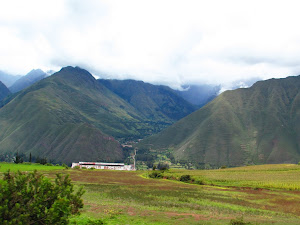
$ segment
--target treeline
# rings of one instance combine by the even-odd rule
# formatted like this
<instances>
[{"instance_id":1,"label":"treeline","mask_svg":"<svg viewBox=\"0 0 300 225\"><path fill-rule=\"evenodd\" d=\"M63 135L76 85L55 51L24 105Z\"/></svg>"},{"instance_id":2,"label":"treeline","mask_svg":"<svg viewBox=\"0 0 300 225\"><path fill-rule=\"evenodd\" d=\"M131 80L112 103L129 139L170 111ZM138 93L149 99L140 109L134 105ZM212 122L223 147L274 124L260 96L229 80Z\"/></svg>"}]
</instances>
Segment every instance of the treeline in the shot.
<instances>
[{"instance_id":1,"label":"treeline","mask_svg":"<svg viewBox=\"0 0 300 225\"><path fill-rule=\"evenodd\" d=\"M4 153L0 154L0 161L5 162L12 162L16 163L16 164L25 162L32 163L38 163L43 165L48 164L61 164L63 163L50 159L45 158L47 157L36 156L30 153L26 155L25 153L20 153L18 152L14 153L8 152L10 153Z\"/></svg>"},{"instance_id":2,"label":"treeline","mask_svg":"<svg viewBox=\"0 0 300 225\"><path fill-rule=\"evenodd\" d=\"M139 148L137 152L136 159L138 163L139 164L146 165L148 169L152 169L155 165L158 170L159 163L160 164L166 164L168 161L168 164L175 168L182 168L190 170L195 169L200 169L204 170L211 169L216 169L220 168L231 167L231 165L214 164L204 163L199 162L194 160L180 159L175 159L175 158L172 152L166 149L164 150L154 150L150 148L145 147L143 148Z\"/></svg>"}]
</instances>

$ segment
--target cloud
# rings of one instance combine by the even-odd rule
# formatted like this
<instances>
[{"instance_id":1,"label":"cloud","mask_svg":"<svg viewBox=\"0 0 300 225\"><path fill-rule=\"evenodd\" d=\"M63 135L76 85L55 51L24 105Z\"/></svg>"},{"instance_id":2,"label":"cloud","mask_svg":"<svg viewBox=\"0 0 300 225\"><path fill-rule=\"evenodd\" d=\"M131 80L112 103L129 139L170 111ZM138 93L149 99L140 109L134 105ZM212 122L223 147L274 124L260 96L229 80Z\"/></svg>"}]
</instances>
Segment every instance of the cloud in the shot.
<instances>
[{"instance_id":1,"label":"cloud","mask_svg":"<svg viewBox=\"0 0 300 225\"><path fill-rule=\"evenodd\" d=\"M143 80L147 82L165 84L176 87L186 83L198 83L221 84L229 86L237 80L243 80L255 77L265 79L273 77L282 77L300 74L300 31L297 27L300 16L298 12L299 5L298 1L240 1L236 0L220 1L215 0L209 1L194 0L184 1L171 0L159 1L155 0L149 1L132 0L124 1L113 0L109 1L50 0L40 1L36 0L22 1L13 0L0 3L0 68L12 73L25 74L33 68L54 69L69 65L77 65L87 69L98 77L122 79L129 78Z\"/></svg>"}]
</instances>

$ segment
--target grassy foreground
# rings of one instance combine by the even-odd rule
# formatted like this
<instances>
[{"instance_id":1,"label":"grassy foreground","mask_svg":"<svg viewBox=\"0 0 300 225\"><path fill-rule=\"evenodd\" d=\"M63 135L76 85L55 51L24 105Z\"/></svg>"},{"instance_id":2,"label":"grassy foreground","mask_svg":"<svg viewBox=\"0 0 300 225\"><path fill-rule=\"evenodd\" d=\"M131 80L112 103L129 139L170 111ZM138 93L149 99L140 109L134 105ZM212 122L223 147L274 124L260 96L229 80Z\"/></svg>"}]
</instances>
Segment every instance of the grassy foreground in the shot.
<instances>
[{"instance_id":1,"label":"grassy foreground","mask_svg":"<svg viewBox=\"0 0 300 225\"><path fill-rule=\"evenodd\" d=\"M300 191L296 188L290 190L284 186L286 181L283 177L293 177L295 186L300 179L300 171L296 167L285 165L270 165L265 167L261 166L219 170L203 171L172 170L166 173L178 178L184 174L190 174L192 178L197 179L204 178L214 185L200 185L165 179L145 179L145 171L130 172L124 171L75 170L74 169L54 171L49 170L42 172L51 177L57 172L68 173L75 184L84 186L86 192L83 196L85 206L81 216L72 218L71 223L76 224L88 224L92 220L100 219L106 224L229 224L231 220L243 217L243 220L252 224L300 224ZM273 185L277 183L281 188L265 189L263 185L267 177L272 176ZM252 187L252 181L257 185L262 181L262 188ZM248 182L249 186L245 186L244 180ZM256 176L250 176L256 172Z\"/></svg>"}]
</instances>

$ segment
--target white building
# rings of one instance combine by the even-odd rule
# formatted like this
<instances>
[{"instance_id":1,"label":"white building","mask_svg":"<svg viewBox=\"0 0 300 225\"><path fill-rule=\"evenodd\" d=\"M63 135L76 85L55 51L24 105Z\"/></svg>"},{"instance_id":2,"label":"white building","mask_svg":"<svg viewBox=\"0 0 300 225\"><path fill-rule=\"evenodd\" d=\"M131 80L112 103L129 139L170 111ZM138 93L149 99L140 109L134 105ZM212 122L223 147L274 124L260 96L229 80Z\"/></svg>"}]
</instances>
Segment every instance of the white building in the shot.
<instances>
[{"instance_id":1,"label":"white building","mask_svg":"<svg viewBox=\"0 0 300 225\"><path fill-rule=\"evenodd\" d=\"M77 163L72 163L72 166L70 167L74 168L75 166L79 166L80 168L84 167L88 169L91 168L99 169L116 170L126 170L131 171L135 170L135 169L134 165L126 165L123 163L113 163L95 162L81 162Z\"/></svg>"}]
</instances>

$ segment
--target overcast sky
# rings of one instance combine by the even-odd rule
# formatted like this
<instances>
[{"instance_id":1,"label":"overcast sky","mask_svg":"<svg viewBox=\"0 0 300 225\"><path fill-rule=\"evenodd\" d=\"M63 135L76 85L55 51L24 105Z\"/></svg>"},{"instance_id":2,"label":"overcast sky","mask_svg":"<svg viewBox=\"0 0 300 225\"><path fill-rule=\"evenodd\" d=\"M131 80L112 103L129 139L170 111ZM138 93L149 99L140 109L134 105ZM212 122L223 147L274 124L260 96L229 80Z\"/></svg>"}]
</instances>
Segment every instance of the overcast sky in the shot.
<instances>
[{"instance_id":1,"label":"overcast sky","mask_svg":"<svg viewBox=\"0 0 300 225\"><path fill-rule=\"evenodd\" d=\"M129 78L143 80L147 82L171 85L175 87L185 83L197 83L228 84L236 80L242 80L258 77L263 79L283 77L300 74L300 30L299 26L300 16L300 1L252 0L222 0L216 1L210 0L200 1L152 0L148 1L114 0L101 1L97 0L19 0L0 0L0 70L15 74L27 74L32 68L51 69L58 70L62 67L70 65L85 68L98 77L122 79Z\"/></svg>"}]
</instances>

